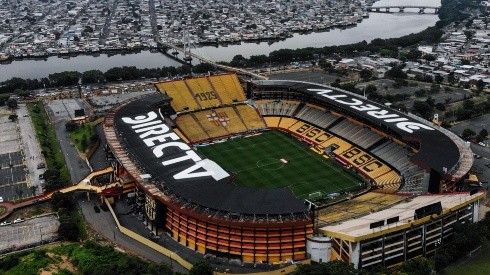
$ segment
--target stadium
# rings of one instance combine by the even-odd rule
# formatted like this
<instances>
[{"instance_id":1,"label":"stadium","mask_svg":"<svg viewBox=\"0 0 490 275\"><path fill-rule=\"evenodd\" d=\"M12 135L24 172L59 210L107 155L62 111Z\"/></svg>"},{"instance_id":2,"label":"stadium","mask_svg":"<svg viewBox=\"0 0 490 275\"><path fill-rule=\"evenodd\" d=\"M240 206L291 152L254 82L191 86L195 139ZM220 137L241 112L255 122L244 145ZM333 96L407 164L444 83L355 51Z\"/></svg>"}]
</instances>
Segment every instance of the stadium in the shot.
<instances>
[{"instance_id":1,"label":"stadium","mask_svg":"<svg viewBox=\"0 0 490 275\"><path fill-rule=\"evenodd\" d=\"M429 122L342 90L318 84L295 81L260 80L241 83L235 74L218 74L155 83L159 92L125 102L112 110L105 118L104 131L107 141L107 156L112 159L115 180L134 189L138 199L145 207L145 222L157 235L166 232L176 241L194 251L240 261L276 264L309 258L319 262L341 259L360 268L376 264L395 265L409 258L429 254L453 237L451 229L460 223L477 221L480 200L485 196L481 191L455 192L459 182L466 177L473 163L473 154L459 137Z\"/></svg>"}]
</instances>

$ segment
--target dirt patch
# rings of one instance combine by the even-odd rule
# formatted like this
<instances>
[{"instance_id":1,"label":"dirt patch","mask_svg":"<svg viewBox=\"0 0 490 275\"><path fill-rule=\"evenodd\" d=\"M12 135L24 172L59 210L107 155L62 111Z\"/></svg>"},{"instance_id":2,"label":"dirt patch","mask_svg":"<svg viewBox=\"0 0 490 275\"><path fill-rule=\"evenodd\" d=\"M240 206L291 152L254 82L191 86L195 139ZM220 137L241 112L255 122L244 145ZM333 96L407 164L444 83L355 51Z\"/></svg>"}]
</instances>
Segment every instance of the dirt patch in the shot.
<instances>
[{"instance_id":1,"label":"dirt patch","mask_svg":"<svg viewBox=\"0 0 490 275\"><path fill-rule=\"evenodd\" d=\"M19 209L14 211L12 214L10 219L15 220L13 219L20 218L29 218L45 214L53 213L52 205L48 202L41 202L43 203L38 203L34 205Z\"/></svg>"},{"instance_id":2,"label":"dirt patch","mask_svg":"<svg viewBox=\"0 0 490 275\"><path fill-rule=\"evenodd\" d=\"M54 274L64 269L70 272L75 274L77 270L70 260L67 255L58 256L52 253L47 253L48 256L53 259L56 263L48 265L49 266L41 270L39 274L44 275L49 275Z\"/></svg>"}]
</instances>

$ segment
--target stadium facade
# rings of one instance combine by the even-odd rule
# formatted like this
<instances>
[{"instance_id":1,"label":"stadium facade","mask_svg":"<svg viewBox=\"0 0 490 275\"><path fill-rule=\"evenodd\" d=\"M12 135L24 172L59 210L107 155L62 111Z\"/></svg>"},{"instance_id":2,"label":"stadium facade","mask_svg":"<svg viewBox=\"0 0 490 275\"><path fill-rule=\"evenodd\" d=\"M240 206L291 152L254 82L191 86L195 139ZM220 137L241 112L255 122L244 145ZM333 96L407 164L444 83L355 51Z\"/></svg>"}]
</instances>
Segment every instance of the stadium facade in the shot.
<instances>
[{"instance_id":1,"label":"stadium facade","mask_svg":"<svg viewBox=\"0 0 490 275\"><path fill-rule=\"evenodd\" d=\"M122 184L134 183L136 187L137 201L145 205L145 223L158 234L165 231L184 246L201 253L210 253L247 262L277 263L311 257L318 260L339 259L354 263L359 267L368 265L364 256L369 243L393 234L408 234L405 226L421 226L431 232L435 220L443 226L449 218L453 224L477 220L478 205L481 194L468 195L458 203L445 203L445 195L432 195L436 201L441 196L441 211L432 213L428 221L426 216L415 220L404 217L387 231L378 223L376 234L369 232L362 237L350 236L347 229L330 227L334 224L354 222L351 218L373 215L410 200L419 200L419 194L431 193L435 194L453 191L460 180L468 173L473 161L471 152L458 137L414 116L397 111L345 91L317 84L291 81L255 81L247 83L246 93L235 74L224 74L155 83L159 93L126 102L115 108L106 118L104 124L108 157L113 158L114 178ZM314 210L314 205L297 198L289 188L258 189L234 185L234 175L195 150L195 146L256 134L270 129L287 132L308 143L320 154L327 154L342 165L363 175L377 191L371 191L327 208ZM373 263L391 265L413 255L407 252L403 257L390 262L382 252L382 261ZM349 203L359 206L351 211L343 211L341 207L348 207ZM462 209L466 207L473 213L470 218ZM423 201L416 205L417 209L425 206ZM415 206L408 206L407 211L415 211ZM319 239L317 234L323 234L328 239ZM429 250L424 247L422 254Z\"/></svg>"}]
</instances>

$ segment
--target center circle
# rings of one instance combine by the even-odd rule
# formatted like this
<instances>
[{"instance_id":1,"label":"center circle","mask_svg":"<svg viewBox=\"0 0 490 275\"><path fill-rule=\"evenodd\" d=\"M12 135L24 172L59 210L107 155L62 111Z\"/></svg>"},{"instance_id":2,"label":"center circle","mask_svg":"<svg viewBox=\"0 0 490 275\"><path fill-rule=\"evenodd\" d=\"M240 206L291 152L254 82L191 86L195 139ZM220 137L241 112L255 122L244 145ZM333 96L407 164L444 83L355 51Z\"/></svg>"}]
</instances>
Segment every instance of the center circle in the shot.
<instances>
[{"instance_id":1,"label":"center circle","mask_svg":"<svg viewBox=\"0 0 490 275\"><path fill-rule=\"evenodd\" d=\"M272 158L266 158L260 160L256 162L257 167L263 170L269 171L272 170L276 170L281 169L284 165L285 164L278 159Z\"/></svg>"}]
</instances>

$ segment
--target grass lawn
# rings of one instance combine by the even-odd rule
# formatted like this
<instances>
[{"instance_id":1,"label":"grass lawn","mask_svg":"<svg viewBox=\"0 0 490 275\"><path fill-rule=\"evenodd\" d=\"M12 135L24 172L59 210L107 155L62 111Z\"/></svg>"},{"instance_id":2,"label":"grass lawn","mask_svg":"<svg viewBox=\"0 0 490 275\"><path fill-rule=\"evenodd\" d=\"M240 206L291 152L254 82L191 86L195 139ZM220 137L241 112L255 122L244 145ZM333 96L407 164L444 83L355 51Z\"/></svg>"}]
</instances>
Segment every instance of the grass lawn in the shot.
<instances>
[{"instance_id":1,"label":"grass lawn","mask_svg":"<svg viewBox=\"0 0 490 275\"><path fill-rule=\"evenodd\" d=\"M490 274L490 244L487 244L481 248L480 252L476 253L471 257L466 257L454 264L445 269L441 274L454 275L464 274L467 275L471 275Z\"/></svg>"},{"instance_id":2,"label":"grass lawn","mask_svg":"<svg viewBox=\"0 0 490 275\"><path fill-rule=\"evenodd\" d=\"M74 131L69 133L69 136L71 140L72 140L76 147L80 152L84 152L89 148L94 145L95 142L97 138L97 135L94 139L94 135L96 135L95 130L95 126L92 122L88 122L81 125L78 129Z\"/></svg>"},{"instance_id":3,"label":"grass lawn","mask_svg":"<svg viewBox=\"0 0 490 275\"><path fill-rule=\"evenodd\" d=\"M358 188L358 183L363 181L360 177L344 169L332 160L327 159L312 151L307 146L288 134L277 131L268 131L256 136L231 140L202 147L198 147L198 151L202 153L236 176L235 184L256 188L267 188L290 187L298 198L309 198L309 193L320 192L324 195L341 191L349 191ZM285 159L289 163L283 163L280 159Z\"/></svg>"}]
</instances>

